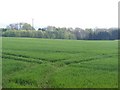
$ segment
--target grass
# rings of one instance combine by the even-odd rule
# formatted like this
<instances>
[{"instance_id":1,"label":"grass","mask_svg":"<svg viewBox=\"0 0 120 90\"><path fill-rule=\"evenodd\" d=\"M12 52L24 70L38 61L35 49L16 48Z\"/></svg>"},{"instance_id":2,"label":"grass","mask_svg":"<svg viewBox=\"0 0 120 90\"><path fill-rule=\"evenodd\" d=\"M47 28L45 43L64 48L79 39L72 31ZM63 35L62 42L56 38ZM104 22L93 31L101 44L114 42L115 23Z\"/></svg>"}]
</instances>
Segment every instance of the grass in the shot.
<instances>
[{"instance_id":1,"label":"grass","mask_svg":"<svg viewBox=\"0 0 120 90\"><path fill-rule=\"evenodd\" d=\"M0 36L0 89L2 89L2 38Z\"/></svg>"},{"instance_id":2,"label":"grass","mask_svg":"<svg viewBox=\"0 0 120 90\"><path fill-rule=\"evenodd\" d=\"M50 39L22 38L3 38L3 48L2 53L3 73L3 83L2 83L4 88L117 88L118 86L118 41L105 41L99 40L101 41L85 40L54 40Z\"/></svg>"}]
</instances>

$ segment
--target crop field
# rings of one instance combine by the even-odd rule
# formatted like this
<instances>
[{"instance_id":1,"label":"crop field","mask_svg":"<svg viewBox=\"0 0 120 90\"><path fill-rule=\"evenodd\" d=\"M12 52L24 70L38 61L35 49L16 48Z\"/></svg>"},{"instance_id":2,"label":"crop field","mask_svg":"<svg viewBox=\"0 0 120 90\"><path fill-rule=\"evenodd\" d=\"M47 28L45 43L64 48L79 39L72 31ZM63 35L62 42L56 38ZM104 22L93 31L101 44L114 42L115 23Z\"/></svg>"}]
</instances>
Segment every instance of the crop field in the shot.
<instances>
[{"instance_id":1,"label":"crop field","mask_svg":"<svg viewBox=\"0 0 120 90\"><path fill-rule=\"evenodd\" d=\"M2 72L2 84L4 88L117 88L118 86L118 41L112 40L113 41L93 40L66 40L48 39L26 38L2 38Z\"/></svg>"}]
</instances>

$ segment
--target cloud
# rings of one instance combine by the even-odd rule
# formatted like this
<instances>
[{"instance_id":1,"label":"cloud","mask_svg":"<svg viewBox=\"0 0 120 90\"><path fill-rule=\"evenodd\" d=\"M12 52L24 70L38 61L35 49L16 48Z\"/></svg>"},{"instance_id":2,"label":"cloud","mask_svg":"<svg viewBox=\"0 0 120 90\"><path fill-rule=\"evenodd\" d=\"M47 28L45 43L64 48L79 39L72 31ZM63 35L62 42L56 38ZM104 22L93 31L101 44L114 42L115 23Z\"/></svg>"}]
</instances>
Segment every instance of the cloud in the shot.
<instances>
[{"instance_id":1,"label":"cloud","mask_svg":"<svg viewBox=\"0 0 120 90\"><path fill-rule=\"evenodd\" d=\"M26 22L31 23L31 19L34 18L34 22L36 27L43 26L52 25L57 26L78 27L76 26L81 27L108 27L117 26L118 13L117 10L118 6L118 1L112 0L2 0L1 2L0 11L4 12L1 14L0 15L0 23L6 24L10 23L19 22Z\"/></svg>"}]
</instances>

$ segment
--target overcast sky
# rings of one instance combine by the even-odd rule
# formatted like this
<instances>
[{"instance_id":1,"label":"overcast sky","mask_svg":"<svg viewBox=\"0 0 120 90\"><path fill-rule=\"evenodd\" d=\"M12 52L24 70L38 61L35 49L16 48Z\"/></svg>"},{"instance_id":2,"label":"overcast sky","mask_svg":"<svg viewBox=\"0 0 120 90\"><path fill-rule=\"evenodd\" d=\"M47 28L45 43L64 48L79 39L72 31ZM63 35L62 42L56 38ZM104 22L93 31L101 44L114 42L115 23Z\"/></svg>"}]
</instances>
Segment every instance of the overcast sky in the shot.
<instances>
[{"instance_id":1,"label":"overcast sky","mask_svg":"<svg viewBox=\"0 0 120 90\"><path fill-rule=\"evenodd\" d=\"M118 1L120 0L0 0L0 22L0 27L4 27L9 24L11 23L22 22L32 23L32 17L34 20L34 25L36 28L40 27L44 27L50 25L58 27L70 27L93 28L98 27L102 28L117 27L118 25Z\"/></svg>"}]
</instances>

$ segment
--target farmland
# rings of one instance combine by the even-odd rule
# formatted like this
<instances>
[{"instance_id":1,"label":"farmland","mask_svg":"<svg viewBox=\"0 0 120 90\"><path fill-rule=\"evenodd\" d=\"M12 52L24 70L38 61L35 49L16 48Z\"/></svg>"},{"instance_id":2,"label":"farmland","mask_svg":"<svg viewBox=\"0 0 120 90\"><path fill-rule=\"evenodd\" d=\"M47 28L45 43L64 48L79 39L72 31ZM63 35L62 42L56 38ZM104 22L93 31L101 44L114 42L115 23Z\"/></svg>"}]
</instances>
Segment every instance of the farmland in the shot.
<instances>
[{"instance_id":1,"label":"farmland","mask_svg":"<svg viewBox=\"0 0 120 90\"><path fill-rule=\"evenodd\" d=\"M25 38L3 38L2 41L3 46L2 49L2 76L3 83L2 83L4 88L117 88L118 86L118 41L112 40L113 41L95 40L69 40L47 39Z\"/></svg>"}]
</instances>

